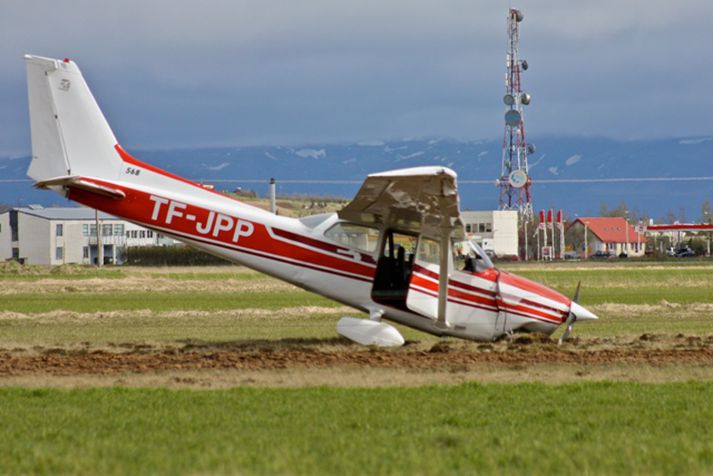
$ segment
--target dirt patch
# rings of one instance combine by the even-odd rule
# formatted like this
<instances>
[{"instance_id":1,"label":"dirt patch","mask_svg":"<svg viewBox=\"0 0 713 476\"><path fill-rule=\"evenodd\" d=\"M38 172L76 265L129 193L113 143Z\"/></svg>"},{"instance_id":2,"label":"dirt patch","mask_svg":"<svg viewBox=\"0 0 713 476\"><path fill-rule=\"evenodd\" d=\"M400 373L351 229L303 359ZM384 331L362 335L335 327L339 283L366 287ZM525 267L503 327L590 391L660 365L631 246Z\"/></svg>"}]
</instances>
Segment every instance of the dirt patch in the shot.
<instances>
[{"instance_id":1,"label":"dirt patch","mask_svg":"<svg viewBox=\"0 0 713 476\"><path fill-rule=\"evenodd\" d=\"M613 368L620 366L641 366L652 368L666 366L699 366L710 367L713 362L713 336L700 336L644 334L635 338L574 339L561 347L547 338L524 335L501 342L484 344L451 340L434 342L409 342L399 349L381 349L360 347L341 338L325 339L297 339L214 342L189 341L168 345L155 344L119 343L101 347L88 344L60 347L20 347L0 350L0 377L57 376L83 376L155 375L168 372L213 372L228 371L251 372L297 371L302 373L319 371L338 372L342 369L357 372L389 371L464 374L483 368L499 371L519 370L529 374L531 366L564 367L572 369Z\"/></svg>"}]
</instances>

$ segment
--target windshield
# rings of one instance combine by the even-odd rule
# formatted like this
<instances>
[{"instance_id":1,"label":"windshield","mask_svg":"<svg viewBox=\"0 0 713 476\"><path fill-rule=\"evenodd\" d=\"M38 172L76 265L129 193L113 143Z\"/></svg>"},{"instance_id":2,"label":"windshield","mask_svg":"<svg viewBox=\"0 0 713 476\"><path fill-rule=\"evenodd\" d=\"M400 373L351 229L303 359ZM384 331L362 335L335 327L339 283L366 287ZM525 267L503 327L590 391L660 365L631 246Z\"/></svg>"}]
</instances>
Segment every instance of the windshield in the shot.
<instances>
[{"instance_id":1,"label":"windshield","mask_svg":"<svg viewBox=\"0 0 713 476\"><path fill-rule=\"evenodd\" d=\"M481 272L487 269L494 267L493 263L480 246L473 240L455 241L452 248L455 269L467 272Z\"/></svg>"}]
</instances>

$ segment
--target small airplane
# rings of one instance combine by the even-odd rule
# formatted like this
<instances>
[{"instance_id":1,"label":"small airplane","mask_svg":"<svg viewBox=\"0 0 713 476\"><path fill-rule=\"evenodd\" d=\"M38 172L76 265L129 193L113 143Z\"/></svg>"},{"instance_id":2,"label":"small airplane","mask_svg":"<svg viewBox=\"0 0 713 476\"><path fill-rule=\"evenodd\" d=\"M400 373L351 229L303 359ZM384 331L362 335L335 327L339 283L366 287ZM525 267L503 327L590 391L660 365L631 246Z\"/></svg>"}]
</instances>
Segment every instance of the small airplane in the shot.
<instances>
[{"instance_id":1,"label":"small airplane","mask_svg":"<svg viewBox=\"0 0 713 476\"><path fill-rule=\"evenodd\" d=\"M26 55L27 75L32 146L32 158L28 173L38 188L49 189L79 203L125 219L184 242L193 247L246 266L370 314L368 319L344 317L337 324L338 333L362 345L401 346L405 341L396 328L383 321L388 320L438 336L453 336L470 340L491 341L516 332L537 332L551 335L562 323L567 327L559 342L568 337L574 323L598 318L575 301L559 293L540 284L496 268L477 243L467 240L460 214L455 171L442 167L417 167L368 175L354 199L337 213L314 215L298 219L280 216L246 204L134 158L120 146L74 61Z\"/></svg>"}]
</instances>

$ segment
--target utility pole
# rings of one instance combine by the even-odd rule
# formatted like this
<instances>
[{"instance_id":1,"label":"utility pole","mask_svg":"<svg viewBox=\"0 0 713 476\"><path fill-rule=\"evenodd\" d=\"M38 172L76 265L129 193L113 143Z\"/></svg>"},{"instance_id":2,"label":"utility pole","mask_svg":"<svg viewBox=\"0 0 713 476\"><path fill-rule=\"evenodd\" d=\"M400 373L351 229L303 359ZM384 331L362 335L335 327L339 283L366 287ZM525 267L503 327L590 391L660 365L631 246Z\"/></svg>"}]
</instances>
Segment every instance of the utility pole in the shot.
<instances>
[{"instance_id":1,"label":"utility pole","mask_svg":"<svg viewBox=\"0 0 713 476\"><path fill-rule=\"evenodd\" d=\"M587 236L588 226L586 222L584 224L584 258L588 260L588 247Z\"/></svg>"},{"instance_id":2,"label":"utility pole","mask_svg":"<svg viewBox=\"0 0 713 476\"><path fill-rule=\"evenodd\" d=\"M99 218L99 211L95 209L95 223L97 242L97 264L100 268L103 264L103 245L101 225Z\"/></svg>"},{"instance_id":3,"label":"utility pole","mask_svg":"<svg viewBox=\"0 0 713 476\"><path fill-rule=\"evenodd\" d=\"M269 196L270 212L274 214L278 213L277 212L276 197L276 182L275 178L271 178L269 184Z\"/></svg>"},{"instance_id":4,"label":"utility pole","mask_svg":"<svg viewBox=\"0 0 713 476\"><path fill-rule=\"evenodd\" d=\"M629 256L629 237L628 218L628 214L629 214L628 210L625 210L625 224L626 244L626 252L625 252L627 259Z\"/></svg>"}]
</instances>

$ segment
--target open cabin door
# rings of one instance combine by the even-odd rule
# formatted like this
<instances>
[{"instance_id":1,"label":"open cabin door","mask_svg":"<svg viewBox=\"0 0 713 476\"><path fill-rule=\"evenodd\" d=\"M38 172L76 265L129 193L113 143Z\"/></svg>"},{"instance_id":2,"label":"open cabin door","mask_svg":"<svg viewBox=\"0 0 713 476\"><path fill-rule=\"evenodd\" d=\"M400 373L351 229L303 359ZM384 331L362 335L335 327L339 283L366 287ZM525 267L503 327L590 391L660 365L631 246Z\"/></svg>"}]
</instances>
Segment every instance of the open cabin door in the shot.
<instances>
[{"instance_id":1,"label":"open cabin door","mask_svg":"<svg viewBox=\"0 0 713 476\"><path fill-rule=\"evenodd\" d=\"M440 243L432 239L422 237L420 240L409 283L408 295L406 301L406 305L409 310L423 315L436 320L438 316L438 300L440 267L439 263L440 257Z\"/></svg>"},{"instance_id":2,"label":"open cabin door","mask_svg":"<svg viewBox=\"0 0 713 476\"><path fill-rule=\"evenodd\" d=\"M377 268L372 289L372 299L377 303L403 310L407 309L406 301L414 263L417 241L416 236L390 230L385 233L383 248L377 264Z\"/></svg>"}]
</instances>

